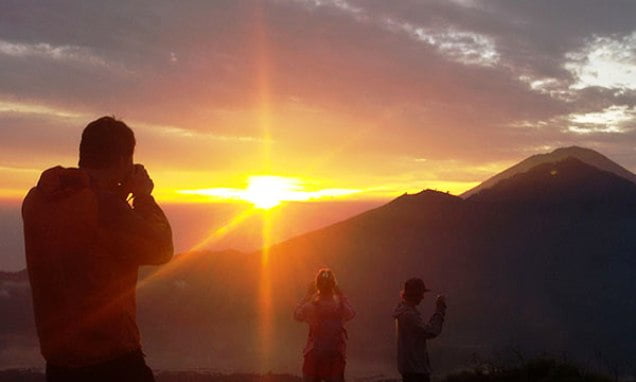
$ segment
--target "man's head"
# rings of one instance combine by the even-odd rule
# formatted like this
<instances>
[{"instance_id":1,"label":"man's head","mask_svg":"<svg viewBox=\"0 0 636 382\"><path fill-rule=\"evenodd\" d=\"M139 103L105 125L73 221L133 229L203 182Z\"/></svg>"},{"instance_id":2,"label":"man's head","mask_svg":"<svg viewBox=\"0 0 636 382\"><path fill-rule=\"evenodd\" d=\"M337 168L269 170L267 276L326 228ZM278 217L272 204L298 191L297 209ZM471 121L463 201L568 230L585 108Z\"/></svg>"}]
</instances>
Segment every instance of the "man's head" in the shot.
<instances>
[{"instance_id":1,"label":"man's head","mask_svg":"<svg viewBox=\"0 0 636 382\"><path fill-rule=\"evenodd\" d=\"M100 170L110 169L121 166L132 166L132 158L135 146L135 139L133 131L123 122L111 117L106 116L89 123L83 131L80 145L79 162L79 167L87 169Z\"/></svg>"},{"instance_id":2,"label":"man's head","mask_svg":"<svg viewBox=\"0 0 636 382\"><path fill-rule=\"evenodd\" d=\"M408 303L412 304L417 305L421 302L423 298L425 293L429 291L426 287L422 279L418 278L411 278L405 282L404 287L401 293L402 298Z\"/></svg>"},{"instance_id":3,"label":"man's head","mask_svg":"<svg viewBox=\"0 0 636 382\"><path fill-rule=\"evenodd\" d=\"M332 270L328 268L323 268L318 271L315 282L316 287L321 294L332 294L337 284L336 278Z\"/></svg>"}]
</instances>

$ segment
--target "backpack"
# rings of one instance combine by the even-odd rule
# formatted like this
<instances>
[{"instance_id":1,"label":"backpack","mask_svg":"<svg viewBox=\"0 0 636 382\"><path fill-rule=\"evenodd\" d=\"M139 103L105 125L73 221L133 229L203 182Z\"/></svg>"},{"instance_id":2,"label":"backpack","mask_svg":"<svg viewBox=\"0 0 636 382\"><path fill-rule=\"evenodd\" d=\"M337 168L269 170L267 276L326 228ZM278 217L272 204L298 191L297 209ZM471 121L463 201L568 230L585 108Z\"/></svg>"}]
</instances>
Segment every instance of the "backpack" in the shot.
<instances>
[{"instance_id":1,"label":"backpack","mask_svg":"<svg viewBox=\"0 0 636 382\"><path fill-rule=\"evenodd\" d=\"M334 308L325 304L321 304L320 301L313 301L316 311L317 323L313 329L313 335L314 343L313 350L314 354L320 357L332 357L340 355L340 350L347 337L347 333L343 325L343 311L342 302L339 302L338 307Z\"/></svg>"}]
</instances>

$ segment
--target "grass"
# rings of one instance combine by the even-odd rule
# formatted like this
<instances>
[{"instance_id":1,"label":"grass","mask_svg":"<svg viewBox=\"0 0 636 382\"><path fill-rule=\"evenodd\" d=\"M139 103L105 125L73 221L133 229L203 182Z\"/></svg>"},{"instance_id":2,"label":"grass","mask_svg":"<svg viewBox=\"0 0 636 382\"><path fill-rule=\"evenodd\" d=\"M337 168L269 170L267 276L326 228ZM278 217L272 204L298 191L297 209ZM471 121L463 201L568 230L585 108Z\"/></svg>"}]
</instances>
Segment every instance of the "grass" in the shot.
<instances>
[{"instance_id":1,"label":"grass","mask_svg":"<svg viewBox=\"0 0 636 382\"><path fill-rule=\"evenodd\" d=\"M551 358L537 358L515 365L505 366L490 364L481 364L470 370L457 373L451 374L442 379L443 382L510 382L514 381L525 382L612 382L616 380L607 376L589 372L583 370L572 363Z\"/></svg>"}]
</instances>

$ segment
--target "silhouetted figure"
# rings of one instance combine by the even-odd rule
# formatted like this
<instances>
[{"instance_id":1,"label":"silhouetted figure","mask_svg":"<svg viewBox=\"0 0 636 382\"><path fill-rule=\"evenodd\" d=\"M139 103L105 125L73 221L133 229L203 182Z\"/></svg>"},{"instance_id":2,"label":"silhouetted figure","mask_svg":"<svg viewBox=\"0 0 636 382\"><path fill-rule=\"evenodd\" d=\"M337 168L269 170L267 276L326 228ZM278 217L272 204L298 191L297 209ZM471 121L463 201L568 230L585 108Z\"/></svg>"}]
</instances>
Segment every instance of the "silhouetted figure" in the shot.
<instances>
[{"instance_id":1,"label":"silhouetted figure","mask_svg":"<svg viewBox=\"0 0 636 382\"><path fill-rule=\"evenodd\" d=\"M429 382L431 370L427 349L426 341L436 337L441 333L446 310L445 296L439 295L436 299L436 311L427 323L425 322L416 307L423 299L425 293L429 291L422 280L418 278L413 278L406 281L401 295L402 300L395 309L393 316L396 320L397 330L397 348L398 370L402 376L404 382Z\"/></svg>"},{"instance_id":2,"label":"silhouetted figure","mask_svg":"<svg viewBox=\"0 0 636 382\"><path fill-rule=\"evenodd\" d=\"M347 321L351 320L355 315L348 300L338 287L334 273L329 269L325 268L319 270L315 280L310 285L305 296L298 304L294 313L295 320L304 321L309 324L309 335L304 351L303 375L304 381L315 382L322 381L335 382L344 381L344 373L346 362L346 345L347 333L343 325Z\"/></svg>"},{"instance_id":3,"label":"silhouetted figure","mask_svg":"<svg viewBox=\"0 0 636 382\"><path fill-rule=\"evenodd\" d=\"M27 266L32 290L35 318L42 353L47 363L47 381L144 381L154 381L152 371L146 366L136 323L135 291L139 266L163 264L173 257L171 228L164 214L151 195L154 185L143 166L132 162L135 140L132 130L122 122L109 117L103 117L87 125L81 136L79 168L54 167L43 172L36 187L32 188L24 200L22 208ZM126 200L132 194L132 207Z\"/></svg>"}]
</instances>

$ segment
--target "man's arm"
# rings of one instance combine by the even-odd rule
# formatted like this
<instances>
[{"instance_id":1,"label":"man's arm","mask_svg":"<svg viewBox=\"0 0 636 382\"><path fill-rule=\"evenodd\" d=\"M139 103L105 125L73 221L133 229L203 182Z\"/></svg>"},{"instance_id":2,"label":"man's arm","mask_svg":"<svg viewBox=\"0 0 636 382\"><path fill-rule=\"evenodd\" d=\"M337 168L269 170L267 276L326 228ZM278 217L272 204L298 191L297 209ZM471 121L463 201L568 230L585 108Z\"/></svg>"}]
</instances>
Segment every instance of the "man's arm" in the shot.
<instances>
[{"instance_id":1,"label":"man's arm","mask_svg":"<svg viewBox=\"0 0 636 382\"><path fill-rule=\"evenodd\" d=\"M343 295L340 296L342 302L343 312L343 321L348 321L354 318L356 314L356 313L353 309L347 297Z\"/></svg>"},{"instance_id":2,"label":"man's arm","mask_svg":"<svg viewBox=\"0 0 636 382\"><path fill-rule=\"evenodd\" d=\"M115 254L140 265L159 265L167 262L173 257L173 248L171 227L166 217L151 195L154 188L153 182L143 165L136 164L132 173L126 181L125 190L130 192L133 196L132 208L124 199L128 196L126 191L123 196L112 193L105 193L101 195L100 212L107 237L112 235L112 240L106 243Z\"/></svg>"},{"instance_id":3,"label":"man's arm","mask_svg":"<svg viewBox=\"0 0 636 382\"><path fill-rule=\"evenodd\" d=\"M309 307L307 306L308 302L306 299L302 299L296 306L295 310L294 311L294 319L297 321L302 322L306 320L307 319Z\"/></svg>"},{"instance_id":4,"label":"man's arm","mask_svg":"<svg viewBox=\"0 0 636 382\"><path fill-rule=\"evenodd\" d=\"M341 305L342 309L342 318L345 322L350 320L354 318L356 314L351 305L347 297L346 297L338 286L336 286L334 291L337 296L340 300Z\"/></svg>"},{"instance_id":5,"label":"man's arm","mask_svg":"<svg viewBox=\"0 0 636 382\"><path fill-rule=\"evenodd\" d=\"M418 334L422 335L426 339L431 339L437 337L441 333L445 316L446 308L445 298L442 296L438 296L436 307L436 311L426 323L419 315L412 314L411 318Z\"/></svg>"},{"instance_id":6,"label":"man's arm","mask_svg":"<svg viewBox=\"0 0 636 382\"><path fill-rule=\"evenodd\" d=\"M103 224L100 231L104 243L110 252L123 260L131 261L140 265L157 265L167 263L173 256L173 247L171 227L166 217L151 195L141 195L134 198L132 208L124 201L114 196L106 196L107 200L100 203Z\"/></svg>"},{"instance_id":7,"label":"man's arm","mask_svg":"<svg viewBox=\"0 0 636 382\"><path fill-rule=\"evenodd\" d=\"M310 314L311 306L312 308L311 301L315 296L316 288L313 282L309 285L304 297L299 302L296 306L294 312L294 319L301 322L303 321L307 321Z\"/></svg>"}]
</instances>

